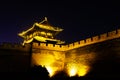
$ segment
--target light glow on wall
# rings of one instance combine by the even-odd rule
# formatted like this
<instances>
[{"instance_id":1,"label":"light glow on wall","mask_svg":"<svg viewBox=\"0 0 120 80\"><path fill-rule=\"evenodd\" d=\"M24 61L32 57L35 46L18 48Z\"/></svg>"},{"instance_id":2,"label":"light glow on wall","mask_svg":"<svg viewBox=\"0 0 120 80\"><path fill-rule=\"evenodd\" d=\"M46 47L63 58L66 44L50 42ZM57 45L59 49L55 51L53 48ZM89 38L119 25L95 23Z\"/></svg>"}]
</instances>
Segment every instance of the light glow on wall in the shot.
<instances>
[{"instance_id":1,"label":"light glow on wall","mask_svg":"<svg viewBox=\"0 0 120 80\"><path fill-rule=\"evenodd\" d=\"M47 71L49 72L49 76L52 77L55 73L54 69L52 67L48 66L46 66Z\"/></svg>"},{"instance_id":2,"label":"light glow on wall","mask_svg":"<svg viewBox=\"0 0 120 80\"><path fill-rule=\"evenodd\" d=\"M79 68L78 72L78 76L84 76L90 71L90 67L85 65L83 65Z\"/></svg>"},{"instance_id":3,"label":"light glow on wall","mask_svg":"<svg viewBox=\"0 0 120 80\"><path fill-rule=\"evenodd\" d=\"M86 54L86 53L80 55L76 55L78 54L74 51L72 51L70 55L69 53L66 58L66 65L65 65L67 72L70 77L75 76L80 76L78 77L85 76L91 69L92 62L93 64L95 59L95 54L93 53Z\"/></svg>"},{"instance_id":4,"label":"light glow on wall","mask_svg":"<svg viewBox=\"0 0 120 80\"><path fill-rule=\"evenodd\" d=\"M75 68L71 68L69 71L69 76L75 76L77 73L77 69Z\"/></svg>"},{"instance_id":5,"label":"light glow on wall","mask_svg":"<svg viewBox=\"0 0 120 80\"><path fill-rule=\"evenodd\" d=\"M33 65L36 64L37 65L41 65L45 67L46 67L47 71L49 72L49 76L51 77L55 75L56 73L56 72L60 71L63 67L64 58L64 54L62 53L61 55L61 52L55 51L51 51L53 52L46 50L42 50L38 53L36 53L32 54L32 61Z\"/></svg>"},{"instance_id":6,"label":"light glow on wall","mask_svg":"<svg viewBox=\"0 0 120 80\"><path fill-rule=\"evenodd\" d=\"M90 67L86 65L73 63L68 63L67 70L68 74L70 77L78 75L79 76L85 76L88 72L90 69Z\"/></svg>"}]
</instances>

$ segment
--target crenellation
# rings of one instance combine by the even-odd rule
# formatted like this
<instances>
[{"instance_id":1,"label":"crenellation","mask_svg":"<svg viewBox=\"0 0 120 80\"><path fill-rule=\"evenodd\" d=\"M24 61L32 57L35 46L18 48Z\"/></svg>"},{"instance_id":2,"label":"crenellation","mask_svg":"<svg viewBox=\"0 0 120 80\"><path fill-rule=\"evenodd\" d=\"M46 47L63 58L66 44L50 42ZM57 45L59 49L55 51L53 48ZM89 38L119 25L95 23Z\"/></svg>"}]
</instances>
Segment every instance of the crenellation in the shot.
<instances>
[{"instance_id":1,"label":"crenellation","mask_svg":"<svg viewBox=\"0 0 120 80\"><path fill-rule=\"evenodd\" d=\"M85 44L85 40L81 40L80 42L80 46L81 45Z\"/></svg>"},{"instance_id":2,"label":"crenellation","mask_svg":"<svg viewBox=\"0 0 120 80\"><path fill-rule=\"evenodd\" d=\"M54 45L54 47L58 48L62 48L61 47L60 45Z\"/></svg>"},{"instance_id":3,"label":"crenellation","mask_svg":"<svg viewBox=\"0 0 120 80\"><path fill-rule=\"evenodd\" d=\"M74 43L72 43L68 45L70 46L68 47L73 47L74 45Z\"/></svg>"},{"instance_id":4,"label":"crenellation","mask_svg":"<svg viewBox=\"0 0 120 80\"><path fill-rule=\"evenodd\" d=\"M69 46L67 45L61 45L61 48L64 49L69 48Z\"/></svg>"},{"instance_id":5,"label":"crenellation","mask_svg":"<svg viewBox=\"0 0 120 80\"><path fill-rule=\"evenodd\" d=\"M107 39L107 33L102 34L100 36L100 40L102 40L105 39L103 40Z\"/></svg>"},{"instance_id":6,"label":"crenellation","mask_svg":"<svg viewBox=\"0 0 120 80\"><path fill-rule=\"evenodd\" d=\"M68 44L64 44L63 41L55 39L56 34L54 37L53 35L58 33L58 31L62 32L62 29L58 29L53 27L51 28L47 26L40 26L38 23L38 27L33 27L26 31L27 32L20 33L20 36L23 37L28 37L33 38L29 41L25 40L23 44L25 45L20 44L16 44L6 43L0 44L0 53L1 57L0 61L3 61L3 57L5 61L6 60L11 61L11 58L13 61L17 61L18 59L18 66L19 62L24 65L30 64L29 65L30 67L31 63L33 65L41 65L46 67L46 69L51 69L53 73L57 71L62 70L65 68L67 71L67 67L69 70L69 67L75 69L73 68L79 69L77 73L79 73L80 71L80 76L82 76L81 71L83 73L84 70L85 74L89 68L95 60L98 60L99 62L98 58L102 55L99 53L102 53L106 56L105 54L110 54L107 52L109 52L116 55L117 54L119 54L120 49L119 45L120 39L120 29L116 30L106 33L101 34L96 36L86 38L86 39L75 42ZM7 55L5 54L9 55L6 57L1 56L3 55ZM114 58L112 54L111 57L113 57ZM27 60L26 62L24 61ZM6 61L5 62L6 65ZM75 67L74 65L75 63ZM35 29L36 28L38 29ZM55 44L52 44L53 43ZM111 50L108 50L109 49ZM15 64L16 66L16 63ZM11 67L11 64L10 65ZM61 69L58 69L59 68Z\"/></svg>"},{"instance_id":7,"label":"crenellation","mask_svg":"<svg viewBox=\"0 0 120 80\"><path fill-rule=\"evenodd\" d=\"M94 36L93 38L92 36L92 41L95 42L99 40L99 36Z\"/></svg>"},{"instance_id":8,"label":"crenellation","mask_svg":"<svg viewBox=\"0 0 120 80\"><path fill-rule=\"evenodd\" d=\"M54 45L49 43L47 46L50 47L54 47Z\"/></svg>"},{"instance_id":9,"label":"crenellation","mask_svg":"<svg viewBox=\"0 0 120 80\"><path fill-rule=\"evenodd\" d=\"M41 44L37 43L35 43L34 41L33 46L39 46Z\"/></svg>"},{"instance_id":10,"label":"crenellation","mask_svg":"<svg viewBox=\"0 0 120 80\"><path fill-rule=\"evenodd\" d=\"M92 42L92 38L88 38L84 41L87 43L91 43Z\"/></svg>"},{"instance_id":11,"label":"crenellation","mask_svg":"<svg viewBox=\"0 0 120 80\"><path fill-rule=\"evenodd\" d=\"M117 29L117 34L120 34L120 29Z\"/></svg>"},{"instance_id":12,"label":"crenellation","mask_svg":"<svg viewBox=\"0 0 120 80\"><path fill-rule=\"evenodd\" d=\"M81 47L92 44L101 42L112 39L120 37L120 29L117 29L119 30L115 30L107 33L100 34L102 35L91 37L93 38L88 38L84 40L78 41L80 42L76 42L69 44L68 43L68 48L66 48L66 50L75 49L73 48ZM66 44L66 46L67 46L67 45Z\"/></svg>"},{"instance_id":13,"label":"crenellation","mask_svg":"<svg viewBox=\"0 0 120 80\"><path fill-rule=\"evenodd\" d=\"M34 49L35 47L44 49L57 50L64 51L76 48L81 47L92 44L97 43L108 40L120 37L120 29L118 29L107 33L104 33L98 36L95 36L90 38L84 39L86 40L81 40L77 42L72 43L65 45L61 45L46 43L34 43L36 42L33 43ZM19 50L25 50L26 48L26 51L28 47L26 43L24 46L21 44L16 44L6 43L2 43L4 44L0 44L0 48L5 49L12 49L16 50L14 49Z\"/></svg>"},{"instance_id":14,"label":"crenellation","mask_svg":"<svg viewBox=\"0 0 120 80\"><path fill-rule=\"evenodd\" d=\"M25 44L24 46L20 44L12 43L14 44L10 43L12 44L8 43L4 43L0 45L0 49L15 50L25 51L29 51L30 45L29 44Z\"/></svg>"},{"instance_id":15,"label":"crenellation","mask_svg":"<svg viewBox=\"0 0 120 80\"><path fill-rule=\"evenodd\" d=\"M80 45L80 42L76 41L78 42L74 42L74 46L76 46Z\"/></svg>"},{"instance_id":16,"label":"crenellation","mask_svg":"<svg viewBox=\"0 0 120 80\"><path fill-rule=\"evenodd\" d=\"M108 32L108 37L111 37L116 35L117 33L117 31L115 29L114 31Z\"/></svg>"},{"instance_id":17,"label":"crenellation","mask_svg":"<svg viewBox=\"0 0 120 80\"><path fill-rule=\"evenodd\" d=\"M25 45L23 46L24 45L15 44L13 45L12 43L13 48L18 48L22 47L20 48L25 47Z\"/></svg>"},{"instance_id":18,"label":"crenellation","mask_svg":"<svg viewBox=\"0 0 120 80\"><path fill-rule=\"evenodd\" d=\"M45 43L40 43L40 46L47 46L47 44Z\"/></svg>"},{"instance_id":19,"label":"crenellation","mask_svg":"<svg viewBox=\"0 0 120 80\"><path fill-rule=\"evenodd\" d=\"M39 46L38 43L33 43L33 48L40 49L44 49L53 50L64 51L66 49L66 45L61 45L46 43L48 44L42 43L41 42Z\"/></svg>"},{"instance_id":20,"label":"crenellation","mask_svg":"<svg viewBox=\"0 0 120 80\"><path fill-rule=\"evenodd\" d=\"M3 43L2 45L1 43L1 47L6 48L15 48L15 45L13 44L7 43ZM16 45L16 47L17 47L17 46Z\"/></svg>"},{"instance_id":21,"label":"crenellation","mask_svg":"<svg viewBox=\"0 0 120 80\"><path fill-rule=\"evenodd\" d=\"M39 48L39 46L43 48L43 47L47 49L49 49L53 50L51 49L55 50L59 50L64 51L76 48L81 47L92 44L97 43L111 39L112 39L116 38L120 36L119 33L120 35L120 29L117 29L119 30L115 30L107 33L104 33L98 36L93 36L95 37L88 38L84 40L81 40L77 42L71 43L66 45L62 45L50 44L51 43L48 44L44 43L40 43L40 46L38 43L34 43L33 47L34 46L38 46Z\"/></svg>"}]
</instances>

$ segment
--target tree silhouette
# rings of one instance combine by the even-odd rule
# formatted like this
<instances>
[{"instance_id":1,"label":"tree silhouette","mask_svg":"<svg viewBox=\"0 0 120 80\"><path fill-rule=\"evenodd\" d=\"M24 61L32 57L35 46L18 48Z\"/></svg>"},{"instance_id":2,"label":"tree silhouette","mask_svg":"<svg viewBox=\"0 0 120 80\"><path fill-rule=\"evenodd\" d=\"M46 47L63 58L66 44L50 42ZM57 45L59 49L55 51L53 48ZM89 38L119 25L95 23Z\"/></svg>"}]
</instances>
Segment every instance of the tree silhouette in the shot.
<instances>
[{"instance_id":1,"label":"tree silhouette","mask_svg":"<svg viewBox=\"0 0 120 80\"><path fill-rule=\"evenodd\" d=\"M32 67L31 70L31 80L42 80L40 79L44 80L48 80L49 78L49 74L46 68L41 66L41 65L36 66L38 65L36 65Z\"/></svg>"}]
</instances>

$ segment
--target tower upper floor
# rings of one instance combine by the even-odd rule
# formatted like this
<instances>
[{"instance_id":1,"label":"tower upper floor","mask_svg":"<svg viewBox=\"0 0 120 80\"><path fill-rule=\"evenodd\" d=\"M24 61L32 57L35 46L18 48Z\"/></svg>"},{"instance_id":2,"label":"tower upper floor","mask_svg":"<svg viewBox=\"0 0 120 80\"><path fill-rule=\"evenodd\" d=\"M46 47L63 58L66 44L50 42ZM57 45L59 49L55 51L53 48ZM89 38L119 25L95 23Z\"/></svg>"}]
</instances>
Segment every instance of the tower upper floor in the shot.
<instances>
[{"instance_id":1,"label":"tower upper floor","mask_svg":"<svg viewBox=\"0 0 120 80\"><path fill-rule=\"evenodd\" d=\"M44 17L46 18L42 21L38 23L39 22L34 23L32 27L31 27L25 31L20 32L18 35L24 39L24 42L22 43L30 43L35 41L36 43L36 41L40 42L51 43L51 42L57 44L61 44L65 42L60 40L59 40L55 38L57 34L63 31L63 29L61 28L52 26L48 21L46 17Z\"/></svg>"}]
</instances>

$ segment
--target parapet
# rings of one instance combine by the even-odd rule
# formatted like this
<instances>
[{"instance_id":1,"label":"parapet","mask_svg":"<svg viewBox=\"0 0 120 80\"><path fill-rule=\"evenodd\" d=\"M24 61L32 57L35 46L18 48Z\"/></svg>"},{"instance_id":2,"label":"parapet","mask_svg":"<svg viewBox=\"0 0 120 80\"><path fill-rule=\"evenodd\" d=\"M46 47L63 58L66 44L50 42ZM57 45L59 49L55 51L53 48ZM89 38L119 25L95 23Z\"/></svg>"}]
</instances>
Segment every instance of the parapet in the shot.
<instances>
[{"instance_id":1,"label":"parapet","mask_svg":"<svg viewBox=\"0 0 120 80\"><path fill-rule=\"evenodd\" d=\"M52 50L61 51L65 51L81 47L88 45L97 43L113 39L120 38L120 29L119 29L106 33L104 33L100 35L91 37L92 38L88 38L84 40L82 40L72 43L65 45L50 44L42 43L33 43L32 48L35 49L41 49ZM18 44L14 43L16 44L7 43L4 43L0 44L0 49L15 50L24 51L28 51L26 52L30 51L30 46L32 45L28 44L26 44L23 46L22 44Z\"/></svg>"},{"instance_id":2,"label":"parapet","mask_svg":"<svg viewBox=\"0 0 120 80\"><path fill-rule=\"evenodd\" d=\"M48 50L52 50L63 51L66 49L66 45L60 45L52 44L40 43L41 44L37 43L33 43L33 49L36 48L44 49Z\"/></svg>"},{"instance_id":3,"label":"parapet","mask_svg":"<svg viewBox=\"0 0 120 80\"><path fill-rule=\"evenodd\" d=\"M119 29L106 33L104 33L100 35L91 37L92 38L86 38L88 39L78 41L67 45L69 45L69 48L66 50L74 49L75 48L82 47L88 45L97 43L109 40L117 38L120 38L120 29Z\"/></svg>"},{"instance_id":4,"label":"parapet","mask_svg":"<svg viewBox=\"0 0 120 80\"><path fill-rule=\"evenodd\" d=\"M24 51L28 52L30 48L30 45L29 44L25 44L24 47L22 44L12 43L1 43L0 45L0 49L9 50L15 50Z\"/></svg>"},{"instance_id":5,"label":"parapet","mask_svg":"<svg viewBox=\"0 0 120 80\"><path fill-rule=\"evenodd\" d=\"M71 43L67 45L59 45L53 44L39 43L41 44L37 43L33 43L33 48L47 49L51 50L64 51L73 49L81 47L88 45L97 43L109 40L117 38L120 38L120 29L119 29L106 33L104 33L100 35L91 37L92 38L86 38L88 39L78 41L73 43Z\"/></svg>"}]
</instances>

